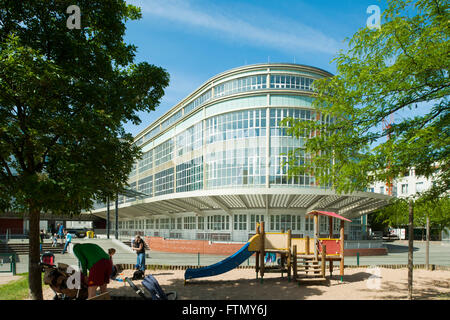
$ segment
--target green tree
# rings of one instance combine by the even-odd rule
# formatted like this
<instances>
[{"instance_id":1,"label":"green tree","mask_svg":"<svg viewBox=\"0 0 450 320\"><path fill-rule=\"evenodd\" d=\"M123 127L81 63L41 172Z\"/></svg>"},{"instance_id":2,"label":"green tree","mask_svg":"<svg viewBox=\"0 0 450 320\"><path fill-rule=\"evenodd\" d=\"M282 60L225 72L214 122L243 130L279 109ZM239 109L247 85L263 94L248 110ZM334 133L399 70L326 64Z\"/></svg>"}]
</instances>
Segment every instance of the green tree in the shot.
<instances>
[{"instance_id":1,"label":"green tree","mask_svg":"<svg viewBox=\"0 0 450 320\"><path fill-rule=\"evenodd\" d=\"M417 175L434 178L435 184L431 190L434 196L444 193L450 187L450 124L449 105L450 83L449 78L450 56L450 30L449 26L450 14L448 1L440 0L389 0L387 9L382 16L381 30L364 28L357 31L348 43L348 50L340 52L334 60L338 73L332 77L314 81L316 96L313 103L319 116L317 121L300 121L290 118L284 119L282 123L288 127L288 133L299 138L310 132L305 146L308 157L299 158L304 150L298 149L288 153L288 175L293 176L307 172L315 176L319 183L331 186L339 192L361 191L375 181L386 181L404 175L413 166ZM383 121L388 121L390 114L407 113L390 125L382 126Z\"/></svg>"},{"instance_id":2,"label":"green tree","mask_svg":"<svg viewBox=\"0 0 450 320\"><path fill-rule=\"evenodd\" d=\"M430 201L426 198L420 196L415 202L415 217L416 225L425 229L428 216L430 224L430 229L433 229L440 233L445 229L450 227L450 199L447 197L440 198L435 201ZM382 226L386 228L389 226L394 227L405 227L408 223L408 203L406 199L395 199L390 205L378 210L370 215L371 226Z\"/></svg>"},{"instance_id":3,"label":"green tree","mask_svg":"<svg viewBox=\"0 0 450 320\"><path fill-rule=\"evenodd\" d=\"M140 121L137 112L154 110L164 93L164 88L168 85L169 77L165 70L145 62L135 63L136 46L124 43L125 23L129 20L135 20L141 17L140 9L126 4L124 0L107 0L101 1L77 0L81 13L81 29L68 29L66 22L70 15L65 12L73 1L54 0L42 1L38 0L18 1L0 0L0 202L1 206L27 211L30 221L29 282L31 299L42 299L42 289L39 265L39 221L41 212L65 213L76 214L92 207L93 201L113 195L123 188L135 159L140 156L140 149L132 143L133 137L124 131L123 124L129 121L137 125Z\"/></svg>"},{"instance_id":4,"label":"green tree","mask_svg":"<svg viewBox=\"0 0 450 320\"><path fill-rule=\"evenodd\" d=\"M334 60L338 73L332 77L313 81L317 93L313 103L316 110L315 121L300 121L290 118L284 119L282 123L288 127L288 133L298 138L310 134L305 144L305 150L299 149L289 152L287 163L289 177L305 173L315 176L320 185L329 186L339 192L348 192L365 190L371 184L378 181L390 181L407 173L411 168L415 168L416 175L434 178L435 184L428 193L430 198L437 198L450 190L450 119L449 104L450 84L449 77L450 55L450 13L448 0L388 0L388 8L383 12L381 29L360 28L348 42L348 49L340 52ZM412 237L414 214L414 199L408 201L408 221L410 238L408 260L408 293L412 300ZM392 115L397 115L395 123L382 125Z\"/></svg>"}]
</instances>

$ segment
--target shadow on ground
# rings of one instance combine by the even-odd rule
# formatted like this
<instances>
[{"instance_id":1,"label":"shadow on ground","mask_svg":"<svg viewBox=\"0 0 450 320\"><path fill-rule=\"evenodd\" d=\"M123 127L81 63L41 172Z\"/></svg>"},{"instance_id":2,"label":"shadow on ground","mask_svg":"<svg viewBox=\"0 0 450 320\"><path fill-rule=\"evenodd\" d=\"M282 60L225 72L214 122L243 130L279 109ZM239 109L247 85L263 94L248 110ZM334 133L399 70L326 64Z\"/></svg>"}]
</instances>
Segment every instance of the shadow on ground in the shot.
<instances>
[{"instance_id":1,"label":"shadow on ground","mask_svg":"<svg viewBox=\"0 0 450 320\"><path fill-rule=\"evenodd\" d=\"M323 290L318 289L317 287L313 288L306 285L299 286L297 282L293 281L288 281L287 278L267 278L261 283L260 279L250 279L242 278L233 280L196 279L188 281L185 285L184 279L172 279L168 285L161 285L165 292L176 292L179 300L276 300L281 300L304 299L309 296L322 294ZM129 285L122 287L109 289L112 296L118 296L124 299L128 298L135 299L139 296ZM138 288L142 288L141 281L132 281Z\"/></svg>"},{"instance_id":2,"label":"shadow on ground","mask_svg":"<svg viewBox=\"0 0 450 320\"><path fill-rule=\"evenodd\" d=\"M387 249L389 254L390 253L403 253L408 252L408 246L395 244L390 244L384 243L384 245ZM412 247L414 252L419 250L420 249L416 247Z\"/></svg>"}]
</instances>

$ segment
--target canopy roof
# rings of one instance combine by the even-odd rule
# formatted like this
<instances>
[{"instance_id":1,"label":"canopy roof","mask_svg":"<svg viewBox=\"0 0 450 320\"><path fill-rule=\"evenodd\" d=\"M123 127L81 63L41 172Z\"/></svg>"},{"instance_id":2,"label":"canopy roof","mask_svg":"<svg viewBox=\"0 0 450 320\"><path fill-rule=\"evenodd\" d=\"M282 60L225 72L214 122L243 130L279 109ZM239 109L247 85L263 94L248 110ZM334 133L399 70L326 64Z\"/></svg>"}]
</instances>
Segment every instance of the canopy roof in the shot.
<instances>
[{"instance_id":1,"label":"canopy roof","mask_svg":"<svg viewBox=\"0 0 450 320\"><path fill-rule=\"evenodd\" d=\"M323 215L328 216L342 220L344 220L350 222L352 221L336 213L332 212L324 211L320 211L314 210L310 212L309 211L308 215Z\"/></svg>"}]
</instances>

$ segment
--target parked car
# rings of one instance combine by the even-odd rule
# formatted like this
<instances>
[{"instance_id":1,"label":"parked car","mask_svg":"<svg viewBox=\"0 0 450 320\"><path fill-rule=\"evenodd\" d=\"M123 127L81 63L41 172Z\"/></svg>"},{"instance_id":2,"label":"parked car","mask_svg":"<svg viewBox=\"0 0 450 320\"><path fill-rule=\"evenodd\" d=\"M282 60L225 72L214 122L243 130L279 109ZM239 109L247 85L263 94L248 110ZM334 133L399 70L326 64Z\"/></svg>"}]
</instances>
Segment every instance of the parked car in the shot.
<instances>
[{"instance_id":1,"label":"parked car","mask_svg":"<svg viewBox=\"0 0 450 320\"><path fill-rule=\"evenodd\" d=\"M78 238L85 238L86 236L86 232L89 231L85 228L70 228L66 229L68 233L69 233L77 237Z\"/></svg>"}]
</instances>

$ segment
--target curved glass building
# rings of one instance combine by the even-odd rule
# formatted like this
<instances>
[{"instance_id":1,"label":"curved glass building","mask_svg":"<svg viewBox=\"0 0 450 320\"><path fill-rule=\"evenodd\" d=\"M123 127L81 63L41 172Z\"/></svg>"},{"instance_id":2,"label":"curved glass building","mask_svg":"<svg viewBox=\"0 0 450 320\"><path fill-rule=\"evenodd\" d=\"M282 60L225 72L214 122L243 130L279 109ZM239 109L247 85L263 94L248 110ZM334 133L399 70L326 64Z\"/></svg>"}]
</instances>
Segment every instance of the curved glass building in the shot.
<instances>
[{"instance_id":1,"label":"curved glass building","mask_svg":"<svg viewBox=\"0 0 450 320\"><path fill-rule=\"evenodd\" d=\"M300 119L330 121L318 117L311 105L313 98L313 83L315 79L331 76L329 72L310 66L281 63L272 63L246 66L230 70L213 77L136 136L135 143L143 148L144 155L135 165L129 179L130 188L141 193L139 197L119 197L119 230L143 230L145 235L187 239L203 239L229 241L246 241L255 231L255 222L265 221L267 231L291 230L297 237L313 236L313 222L304 215L313 208L336 212L350 218L359 217L386 204L388 196L364 192L347 195L338 195L331 190L318 185L313 176L303 175L288 179L282 164L289 150L303 146L306 138L296 139L287 135L286 130L279 126L279 121L288 116ZM105 218L106 209L104 203L92 212ZM320 229L327 233L328 227L328 218L320 221ZM346 227L350 239L359 237L351 228ZM337 224L334 231L339 232Z\"/></svg>"}]
</instances>

